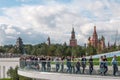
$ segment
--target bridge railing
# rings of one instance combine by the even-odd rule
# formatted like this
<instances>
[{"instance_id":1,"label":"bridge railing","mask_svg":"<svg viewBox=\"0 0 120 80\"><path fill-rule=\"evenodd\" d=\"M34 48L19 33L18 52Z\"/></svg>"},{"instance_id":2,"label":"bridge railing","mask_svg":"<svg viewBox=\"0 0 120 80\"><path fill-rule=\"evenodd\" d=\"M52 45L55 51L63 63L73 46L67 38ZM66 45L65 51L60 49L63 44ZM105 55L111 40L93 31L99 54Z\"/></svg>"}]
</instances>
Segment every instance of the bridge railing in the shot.
<instances>
[{"instance_id":1,"label":"bridge railing","mask_svg":"<svg viewBox=\"0 0 120 80\"><path fill-rule=\"evenodd\" d=\"M100 67L100 63L97 61L93 61L93 71L92 69L89 63L87 62L86 61L86 65L82 65L84 64L80 61L78 64L78 61L73 61L75 62L71 61L47 61L31 60L20 60L20 69L25 70L30 70L42 72L48 72L63 73L78 74L85 74L100 75L107 75L112 76L113 74L113 67L112 63L108 61L107 68L108 66L107 70L108 69L106 73L105 74L106 69L103 65L103 67ZM120 69L120 65L119 62L120 64L119 60L118 63L117 68L119 69L115 69L116 71L115 75L116 73L116 77L117 75L120 76L119 67ZM91 69L92 70L92 74L91 71Z\"/></svg>"}]
</instances>

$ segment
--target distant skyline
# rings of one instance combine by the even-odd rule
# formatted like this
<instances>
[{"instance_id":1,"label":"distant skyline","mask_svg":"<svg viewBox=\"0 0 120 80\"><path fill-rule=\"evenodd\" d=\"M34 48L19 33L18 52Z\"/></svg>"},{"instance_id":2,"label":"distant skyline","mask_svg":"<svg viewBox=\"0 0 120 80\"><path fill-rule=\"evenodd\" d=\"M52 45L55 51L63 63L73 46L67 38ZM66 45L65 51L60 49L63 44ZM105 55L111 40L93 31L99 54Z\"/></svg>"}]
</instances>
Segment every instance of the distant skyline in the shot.
<instances>
[{"instance_id":1,"label":"distant skyline","mask_svg":"<svg viewBox=\"0 0 120 80\"><path fill-rule=\"evenodd\" d=\"M24 44L36 44L40 43L45 42L47 41L48 35L51 39L51 43L57 43L62 44L66 41L68 45L71 35L72 27L74 27L77 41L79 46L80 45L84 45L84 43L87 43L88 37L92 35L93 33L94 26L96 26L98 35L98 37L104 36L107 45L108 41L109 41L112 45L115 40L117 34L119 35L120 31L120 0L0 0L0 45L13 44L15 44L17 38L20 37L23 39ZM118 40L119 43L120 39L118 35L117 42Z\"/></svg>"}]
</instances>

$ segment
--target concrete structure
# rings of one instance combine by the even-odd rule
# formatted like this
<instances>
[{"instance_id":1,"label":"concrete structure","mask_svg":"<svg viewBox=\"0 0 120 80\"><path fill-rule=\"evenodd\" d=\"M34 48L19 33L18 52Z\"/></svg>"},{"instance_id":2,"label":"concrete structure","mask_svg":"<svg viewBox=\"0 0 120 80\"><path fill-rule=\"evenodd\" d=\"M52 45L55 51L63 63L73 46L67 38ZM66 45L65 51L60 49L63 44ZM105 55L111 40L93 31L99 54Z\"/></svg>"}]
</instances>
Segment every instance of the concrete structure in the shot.
<instances>
[{"instance_id":1,"label":"concrete structure","mask_svg":"<svg viewBox=\"0 0 120 80\"><path fill-rule=\"evenodd\" d=\"M19 66L19 58L0 58L0 78L8 78L7 73L7 72L10 67L15 68L17 66Z\"/></svg>"},{"instance_id":2,"label":"concrete structure","mask_svg":"<svg viewBox=\"0 0 120 80\"><path fill-rule=\"evenodd\" d=\"M76 74L71 74L57 73L42 72L34 71L29 71L25 70L27 71L22 70L18 70L18 74L23 76L30 77L37 80L43 79L46 80L119 80L120 78L120 77L106 76L91 75L93 76L90 75L86 75Z\"/></svg>"},{"instance_id":3,"label":"concrete structure","mask_svg":"<svg viewBox=\"0 0 120 80\"><path fill-rule=\"evenodd\" d=\"M18 72L18 74L24 76L32 78L35 78L37 80L41 79L44 80L42 79L47 80L86 80L84 79L89 80L102 80L100 79L105 80L118 80L120 79L119 75L118 77L111 76L107 76L93 75L86 75L87 73L85 75L79 74L68 74L68 73L66 74L62 73L48 72L43 72L32 70L23 69L19 69ZM0 58L0 78L6 78L8 77L7 74L8 69L11 67L16 68L14 67L19 66L19 58ZM97 71L99 68L99 66L94 66L94 70L97 72ZM116 51L118 52L112 52L112 54L118 53L119 56L120 51ZM109 66L108 69L112 71L112 66ZM55 69L55 65L51 65L53 66L51 67ZM85 68L88 69L88 66ZM117 68L120 69L120 66ZM110 72L111 74L110 75L113 73L111 72ZM65 68L67 67L65 66L64 66ZM109 55L111 55L110 53ZM95 73L97 74L99 73L97 73Z\"/></svg>"}]
</instances>

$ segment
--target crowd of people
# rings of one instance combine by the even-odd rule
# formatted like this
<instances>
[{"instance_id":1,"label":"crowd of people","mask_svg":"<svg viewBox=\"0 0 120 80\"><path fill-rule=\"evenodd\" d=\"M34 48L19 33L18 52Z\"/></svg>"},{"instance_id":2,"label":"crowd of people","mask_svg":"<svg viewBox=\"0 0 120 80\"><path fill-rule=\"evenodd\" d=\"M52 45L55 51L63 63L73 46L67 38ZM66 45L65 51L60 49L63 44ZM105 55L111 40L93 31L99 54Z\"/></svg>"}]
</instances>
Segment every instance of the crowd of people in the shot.
<instances>
[{"instance_id":1,"label":"crowd of people","mask_svg":"<svg viewBox=\"0 0 120 80\"><path fill-rule=\"evenodd\" d=\"M94 67L95 63L94 65L94 60L91 55L89 59L87 59L84 55L80 58L72 57L69 56L65 57L60 57L56 56L58 57L42 56L22 56L20 59L20 66L21 68L34 69L40 71L49 72L53 71L58 72L70 73L77 74L85 74L86 67L88 64L89 68L89 74L93 74ZM108 61L106 55L102 56L101 55L99 62L99 73L102 75L106 75L106 74L108 70ZM117 70L118 72L118 64L117 59L115 54L111 62L111 63L113 66L113 74L115 77Z\"/></svg>"}]
</instances>

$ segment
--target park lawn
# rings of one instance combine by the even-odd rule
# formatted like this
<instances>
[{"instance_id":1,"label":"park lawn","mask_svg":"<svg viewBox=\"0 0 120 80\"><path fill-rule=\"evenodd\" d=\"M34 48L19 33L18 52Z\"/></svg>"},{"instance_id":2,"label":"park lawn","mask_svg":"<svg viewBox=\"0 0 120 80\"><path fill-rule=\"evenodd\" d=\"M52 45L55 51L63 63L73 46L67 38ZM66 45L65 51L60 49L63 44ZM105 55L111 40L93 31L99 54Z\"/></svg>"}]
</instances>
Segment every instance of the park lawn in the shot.
<instances>
[{"instance_id":1,"label":"park lawn","mask_svg":"<svg viewBox=\"0 0 120 80\"><path fill-rule=\"evenodd\" d=\"M93 59L94 65L99 65L99 58L95 58ZM111 61L112 61L112 57L108 58L107 57L108 63L109 64L107 65L112 66ZM120 56L117 57L118 64L120 67ZM54 61L52 61L51 64L56 64L56 62ZM64 65L66 65L66 59L64 62ZM87 61L87 66L88 64L88 59ZM78 59L77 58L77 60L78 60Z\"/></svg>"},{"instance_id":2,"label":"park lawn","mask_svg":"<svg viewBox=\"0 0 120 80\"><path fill-rule=\"evenodd\" d=\"M99 65L99 60L100 59L96 58L94 60L93 58L94 64L95 65ZM112 63L111 65L112 57L108 58L107 57L108 62L108 66L109 64L111 67ZM117 57L118 64L120 67L120 56Z\"/></svg>"},{"instance_id":3,"label":"park lawn","mask_svg":"<svg viewBox=\"0 0 120 80\"><path fill-rule=\"evenodd\" d=\"M0 79L1 80L13 80L9 78L3 78L5 79Z\"/></svg>"}]
</instances>

